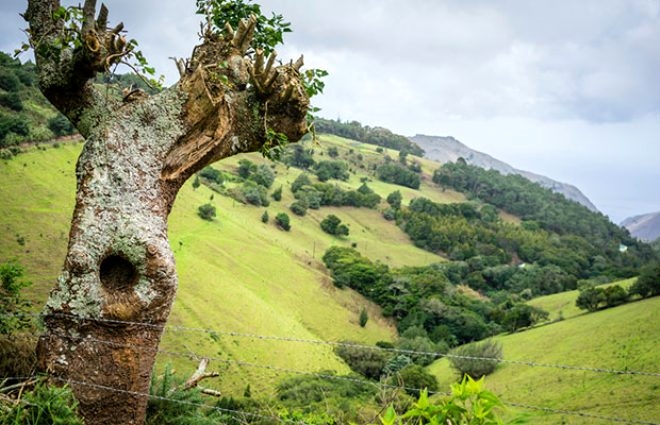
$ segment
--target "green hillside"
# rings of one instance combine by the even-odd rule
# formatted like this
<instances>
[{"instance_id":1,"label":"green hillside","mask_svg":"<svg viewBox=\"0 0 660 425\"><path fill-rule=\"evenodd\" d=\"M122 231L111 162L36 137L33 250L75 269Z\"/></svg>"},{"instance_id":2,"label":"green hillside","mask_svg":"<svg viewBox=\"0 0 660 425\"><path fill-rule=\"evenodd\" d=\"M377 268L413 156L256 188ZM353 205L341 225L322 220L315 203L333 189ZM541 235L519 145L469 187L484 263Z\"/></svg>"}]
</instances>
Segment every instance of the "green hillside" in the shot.
<instances>
[{"instance_id":1,"label":"green hillside","mask_svg":"<svg viewBox=\"0 0 660 425\"><path fill-rule=\"evenodd\" d=\"M552 409L582 412L591 415L635 421L655 422L660 418L660 381L658 365L658 336L660 332L660 298L655 298L576 317L519 333L495 338L503 344L503 358L508 361L531 362L535 365L502 363L496 372L487 378L489 388L501 395L505 402ZM530 424L606 424L612 421L567 414L551 413L528 409L513 409L513 412L530 414ZM447 359L441 359L431 366L431 370L439 379L441 388L456 379ZM561 369L561 365L624 371L654 372L656 376L630 375L569 369ZM545 367L541 365L560 365L557 367Z\"/></svg>"},{"instance_id":2,"label":"green hillside","mask_svg":"<svg viewBox=\"0 0 660 425\"><path fill-rule=\"evenodd\" d=\"M174 325L197 328L211 328L218 331L304 339L333 340L349 339L371 344L381 340L392 340L396 334L391 322L380 315L378 307L352 291L334 288L319 258L330 245L349 246L354 243L364 254L396 266L421 265L442 260L438 256L412 246L404 233L384 220L378 211L346 207L311 211L302 219L289 212L288 207L293 198L287 189L281 202L272 202L268 209L272 217L281 210L290 213L293 230L284 233L272 223L264 225L259 218L265 209L244 205L213 192L204 186L194 191L190 181L180 193L170 218L170 240L176 256L180 285L170 321ZM81 147L79 143L66 143L56 148L36 149L0 163L0 198L4 200L0 225L3 231L0 237L1 261L15 257L27 268L27 278L35 283L27 290L37 306L43 303L58 274L64 259L70 216L74 201L76 159ZM196 368L196 360L188 358L191 353L229 360L307 371L331 369L343 372L349 371L327 345L298 346L290 343L223 337L213 339L206 333L173 329L165 333L162 349L174 354L162 354L159 363L171 362L183 375ZM245 369L239 371L232 369L223 374L221 386L225 391L232 388L242 391L248 381L257 392L260 388L271 388L278 375L263 376L264 370ZM344 240L325 234L317 224L328 213L335 213L350 226L351 236ZM278 164L274 187L289 184L301 171ZM197 207L210 200L220 212L214 222L202 221L196 214ZM358 314L366 306L370 319L365 328L358 326ZM215 166L233 172L239 159L232 158ZM436 197L437 201L457 199L458 194ZM371 146L355 146L366 153L375 151ZM248 157L255 162L266 162L257 154ZM381 190L395 190L384 183Z\"/></svg>"},{"instance_id":3,"label":"green hillside","mask_svg":"<svg viewBox=\"0 0 660 425\"><path fill-rule=\"evenodd\" d=\"M419 170L419 190L383 182L376 177L379 164L400 162L398 151L324 134L317 145L309 140L301 145L317 163L326 160L346 162L347 178L326 183L338 190L353 191L365 184L383 199L376 209L341 206L310 207L303 218L292 213L288 207L296 200L290 186L304 171L282 162L272 163L255 154L229 158L212 165L225 179L222 185L203 184L195 189L192 180L181 189L170 217L170 242L177 261L179 289L158 359L158 370L170 362L181 377L191 374L201 356L211 358L211 368L222 373L218 381L205 383L228 395L241 396L248 383L255 398L273 396L274 384L286 376L331 370L343 375L351 370L324 341L350 340L373 346L378 341L396 341L400 331L427 334L435 350L478 337L471 333L475 329L484 334L502 333L508 308L524 301L525 288L561 275L553 270L543 275L543 267L493 263L486 254L458 260L441 251L436 253L418 248L404 231L406 215L397 211L391 221L385 220L387 194L400 191L402 209L421 197L428 200L418 212L437 210L469 217L466 233L486 225L513 233L521 223L517 216L493 209L452 190L439 188L431 179L440 164L412 156L405 161ZM74 202L76 160L81 143L64 143L47 148L35 148L0 163L2 211L0 218L0 263L15 257L25 266L34 285L26 290L38 310L56 279L65 256L70 216ZM577 290L532 299L529 304L549 311L551 321L561 316L564 320L500 338L506 360L657 372L658 299L646 300L591 314L583 314L574 307ZM505 363L488 381L488 386L508 402L564 410L580 410L596 415L650 420L658 416L658 377L603 374ZM352 290L354 282L341 289L321 258L333 246L355 251L363 263L389 267L373 287ZM251 206L235 199L246 183L237 176L242 159L274 171L268 207ZM340 238L322 232L319 224L329 213L338 216L351 232ZM569 415L559 416L534 413L532 423L600 423ZM444 389L455 379L445 359L430 366ZM214 221L201 220L196 208L209 202L219 211ZM272 219L282 211L291 216L291 232L280 230ZM548 236L526 228L524 235L539 241ZM271 193L282 186L282 201L272 200ZM369 316L365 327L361 327L359 316L364 308ZM477 219L488 209L490 225ZM444 339L448 332L460 333L459 340ZM314 187L323 187L309 170ZM271 218L267 224L261 221L265 210Z\"/></svg>"}]
</instances>

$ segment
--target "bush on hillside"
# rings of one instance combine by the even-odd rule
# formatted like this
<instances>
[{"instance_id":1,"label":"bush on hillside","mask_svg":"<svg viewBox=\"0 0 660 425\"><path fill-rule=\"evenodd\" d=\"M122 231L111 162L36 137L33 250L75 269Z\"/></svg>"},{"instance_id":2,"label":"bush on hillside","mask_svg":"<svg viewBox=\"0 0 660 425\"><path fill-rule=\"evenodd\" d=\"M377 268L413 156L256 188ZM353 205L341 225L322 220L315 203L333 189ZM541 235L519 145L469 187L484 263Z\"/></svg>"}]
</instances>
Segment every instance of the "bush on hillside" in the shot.
<instances>
[{"instance_id":1,"label":"bush on hillside","mask_svg":"<svg viewBox=\"0 0 660 425\"><path fill-rule=\"evenodd\" d=\"M216 207L212 205L208 203L198 207L198 214L201 218L205 220L212 221L216 216Z\"/></svg>"},{"instance_id":2,"label":"bush on hillside","mask_svg":"<svg viewBox=\"0 0 660 425\"><path fill-rule=\"evenodd\" d=\"M281 212L276 215L275 220L276 225L283 230L288 231L291 229L290 220L289 216L285 213Z\"/></svg>"},{"instance_id":3,"label":"bush on hillside","mask_svg":"<svg viewBox=\"0 0 660 425\"><path fill-rule=\"evenodd\" d=\"M452 368L456 370L461 377L468 376L474 379L478 379L494 372L498 364L498 360L502 358L502 345L492 340L486 340L458 347L450 352L449 358Z\"/></svg>"},{"instance_id":4,"label":"bush on hillside","mask_svg":"<svg viewBox=\"0 0 660 425\"><path fill-rule=\"evenodd\" d=\"M337 355L344 360L353 371L371 380L378 380L382 374L385 367L391 355L388 353L376 347L366 347L350 341L346 341L340 345L337 345L334 350Z\"/></svg>"},{"instance_id":5,"label":"bush on hillside","mask_svg":"<svg viewBox=\"0 0 660 425\"><path fill-rule=\"evenodd\" d=\"M47 124L49 129L52 131L55 136L61 136L73 134L75 131L75 129L68 119L62 114L59 114L49 119Z\"/></svg>"}]
</instances>

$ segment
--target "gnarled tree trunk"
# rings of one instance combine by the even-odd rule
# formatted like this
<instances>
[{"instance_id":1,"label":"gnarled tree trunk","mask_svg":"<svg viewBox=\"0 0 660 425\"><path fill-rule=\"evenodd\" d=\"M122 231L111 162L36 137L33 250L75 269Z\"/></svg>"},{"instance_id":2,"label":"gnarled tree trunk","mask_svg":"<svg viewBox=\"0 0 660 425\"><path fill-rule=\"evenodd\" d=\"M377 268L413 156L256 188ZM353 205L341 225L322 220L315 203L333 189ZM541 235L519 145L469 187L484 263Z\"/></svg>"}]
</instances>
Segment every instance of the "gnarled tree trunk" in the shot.
<instances>
[{"instance_id":1,"label":"gnarled tree trunk","mask_svg":"<svg viewBox=\"0 0 660 425\"><path fill-rule=\"evenodd\" d=\"M172 304L177 285L174 260L167 236L167 218L179 188L192 174L213 161L242 152L256 151L268 143L267 132L282 133L295 142L305 133L308 100L297 72L303 62L276 67L257 50L251 59L247 54L255 21L245 21L234 31L227 27L222 37L208 31L188 62L180 68L180 83L152 97L138 92L116 100L95 87L91 80L99 72L104 72L128 52L118 29L107 29L107 10L103 5L97 18L95 1L86 0L79 45L61 48L62 20L52 17L59 4L58 0L30 0L26 17L40 75L40 88L50 101L71 120L86 140L77 165L77 194L64 269L44 309L46 330L38 345L39 367L48 372L54 381L71 384L88 424L139 424L144 420L150 377L161 334Z\"/></svg>"}]
</instances>

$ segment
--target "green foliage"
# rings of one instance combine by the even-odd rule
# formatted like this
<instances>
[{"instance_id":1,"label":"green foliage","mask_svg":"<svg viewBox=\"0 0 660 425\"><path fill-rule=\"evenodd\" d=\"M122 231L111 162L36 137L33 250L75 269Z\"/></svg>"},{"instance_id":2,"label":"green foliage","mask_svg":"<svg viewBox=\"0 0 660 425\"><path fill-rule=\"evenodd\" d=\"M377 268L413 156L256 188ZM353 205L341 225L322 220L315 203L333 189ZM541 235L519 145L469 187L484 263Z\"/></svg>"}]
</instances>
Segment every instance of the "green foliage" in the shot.
<instances>
[{"instance_id":1,"label":"green foliage","mask_svg":"<svg viewBox=\"0 0 660 425\"><path fill-rule=\"evenodd\" d=\"M386 200L389 205L395 210L398 210L401 206L402 199L402 195L400 191L396 190L396 191L392 192L387 196Z\"/></svg>"},{"instance_id":2,"label":"green foliage","mask_svg":"<svg viewBox=\"0 0 660 425\"><path fill-rule=\"evenodd\" d=\"M29 312L30 302L21 297L20 290L32 284L22 279L25 272L24 268L14 261L0 264L0 335L7 335L29 327L32 323Z\"/></svg>"},{"instance_id":3,"label":"green foliage","mask_svg":"<svg viewBox=\"0 0 660 425\"><path fill-rule=\"evenodd\" d=\"M325 160L319 162L314 165L314 171L319 181L324 182L330 179L335 179L340 180L347 181L349 177L348 171L348 167L347 163L343 161L333 160Z\"/></svg>"},{"instance_id":4,"label":"green foliage","mask_svg":"<svg viewBox=\"0 0 660 425\"><path fill-rule=\"evenodd\" d=\"M256 18L256 27L252 46L256 49L263 49L267 54L273 51L277 45L283 43L283 34L291 31L289 22L285 22L283 16L273 13L269 19L261 13L261 6L249 0L196 0L197 14L203 14L216 33L221 34L225 31L225 24L230 24L234 29L238 28L240 20L247 19L252 15Z\"/></svg>"},{"instance_id":5,"label":"green foliage","mask_svg":"<svg viewBox=\"0 0 660 425\"><path fill-rule=\"evenodd\" d=\"M612 285L605 288L604 292L605 298L605 302L607 307L614 307L619 305L624 304L628 301L629 296L627 291L619 285Z\"/></svg>"},{"instance_id":6,"label":"green foliage","mask_svg":"<svg viewBox=\"0 0 660 425\"><path fill-rule=\"evenodd\" d=\"M421 182L419 175L398 164L390 163L384 163L377 168L376 172L379 179L385 182L407 187L414 189L419 189Z\"/></svg>"},{"instance_id":7,"label":"green foliage","mask_svg":"<svg viewBox=\"0 0 660 425\"><path fill-rule=\"evenodd\" d=\"M392 385L399 383L406 393L412 396L419 396L421 391L426 390L434 392L438 389L437 379L429 373L421 366L417 364L409 364L403 368L394 376L390 378L389 383Z\"/></svg>"},{"instance_id":8,"label":"green foliage","mask_svg":"<svg viewBox=\"0 0 660 425\"><path fill-rule=\"evenodd\" d=\"M68 119L61 113L53 117L47 121L48 128L52 131L55 136L61 136L73 134L75 131L75 129Z\"/></svg>"},{"instance_id":9,"label":"green foliage","mask_svg":"<svg viewBox=\"0 0 660 425\"><path fill-rule=\"evenodd\" d=\"M581 290L576 300L576 306L581 309L585 309L589 311L597 311L601 303L605 302L605 294L603 288L593 287L588 287Z\"/></svg>"},{"instance_id":10,"label":"green foliage","mask_svg":"<svg viewBox=\"0 0 660 425\"><path fill-rule=\"evenodd\" d=\"M224 182L224 178L222 172L208 165L199 172L199 176L204 178L209 181L219 185L222 185Z\"/></svg>"},{"instance_id":11,"label":"green foliage","mask_svg":"<svg viewBox=\"0 0 660 425\"><path fill-rule=\"evenodd\" d=\"M504 317L502 321L503 326L510 332L514 332L520 329L532 326L548 319L549 313L537 307L522 303L520 303L513 306L507 311L504 313Z\"/></svg>"},{"instance_id":12,"label":"green foliage","mask_svg":"<svg viewBox=\"0 0 660 425\"><path fill-rule=\"evenodd\" d=\"M391 356L390 354L376 347L366 347L350 341L346 341L335 347L335 353L347 363L351 370L363 376L368 379L375 380L379 380Z\"/></svg>"},{"instance_id":13,"label":"green foliage","mask_svg":"<svg viewBox=\"0 0 660 425\"><path fill-rule=\"evenodd\" d=\"M320 223L320 226L323 231L329 234L336 236L348 236L349 230L346 225L342 225L341 220L335 214L330 214L323 219Z\"/></svg>"},{"instance_id":14,"label":"green foliage","mask_svg":"<svg viewBox=\"0 0 660 425\"><path fill-rule=\"evenodd\" d=\"M609 221L603 214L590 211L585 207L524 178L518 175L502 175L496 171L484 169L459 163L447 163L434 172L433 180L436 184L466 193L469 197L483 201L517 216L523 220L522 228L518 235L507 232L516 238L509 243L523 261L530 263L555 264L568 273L579 278L587 278L605 274L617 277L631 277L639 267L654 259L655 255L650 247L631 237L627 231ZM626 253L619 250L620 243L628 247ZM600 255L601 261L594 261Z\"/></svg>"},{"instance_id":15,"label":"green foliage","mask_svg":"<svg viewBox=\"0 0 660 425\"><path fill-rule=\"evenodd\" d=\"M458 347L451 351L449 358L452 368L458 372L463 379L466 376L477 379L490 374L497 368L498 363L497 359L502 359L502 346L498 342L491 340L486 340L474 343Z\"/></svg>"},{"instance_id":16,"label":"green foliage","mask_svg":"<svg viewBox=\"0 0 660 425\"><path fill-rule=\"evenodd\" d=\"M201 218L205 220L212 221L216 216L216 207L209 203L208 203L198 207L198 214Z\"/></svg>"},{"instance_id":17,"label":"green foliage","mask_svg":"<svg viewBox=\"0 0 660 425\"><path fill-rule=\"evenodd\" d=\"M347 122L343 123L338 120L317 119L315 122L316 131L320 133L326 133L348 138L365 143L386 147L398 150L404 150L418 156L423 156L424 151L417 145L404 136L392 133L390 130L380 127L374 127L362 126L359 122L355 121Z\"/></svg>"},{"instance_id":18,"label":"green foliage","mask_svg":"<svg viewBox=\"0 0 660 425\"><path fill-rule=\"evenodd\" d=\"M257 168L256 164L251 161L247 159L242 159L238 161L238 167L237 171L239 176L244 179L249 178L252 173L256 172Z\"/></svg>"},{"instance_id":19,"label":"green foliage","mask_svg":"<svg viewBox=\"0 0 660 425\"><path fill-rule=\"evenodd\" d=\"M359 318L359 325L364 328L366 325L369 319L368 313L366 309L367 308L362 307L360 311Z\"/></svg>"},{"instance_id":20,"label":"green foliage","mask_svg":"<svg viewBox=\"0 0 660 425\"><path fill-rule=\"evenodd\" d=\"M290 231L291 227L289 215L285 213L281 212L276 215L275 220L276 225L283 230L288 231Z\"/></svg>"},{"instance_id":21,"label":"green foliage","mask_svg":"<svg viewBox=\"0 0 660 425\"><path fill-rule=\"evenodd\" d=\"M203 408L204 402L198 388L194 388L187 390L183 390L183 381L175 376L168 364L161 376L152 375L150 387L150 397L148 401L145 425L213 425L218 423L218 419L213 412L206 412Z\"/></svg>"},{"instance_id":22,"label":"green foliage","mask_svg":"<svg viewBox=\"0 0 660 425\"><path fill-rule=\"evenodd\" d=\"M280 186L276 189L275 189L271 195L272 199L276 201L281 201L282 196L282 192L283 188L284 187Z\"/></svg>"},{"instance_id":23,"label":"green foliage","mask_svg":"<svg viewBox=\"0 0 660 425\"><path fill-rule=\"evenodd\" d=\"M307 211L307 206L306 202L298 200L299 201L295 201L290 205L290 209L295 215L302 216L306 215Z\"/></svg>"},{"instance_id":24,"label":"green foliage","mask_svg":"<svg viewBox=\"0 0 660 425\"><path fill-rule=\"evenodd\" d=\"M195 190L200 187L201 183L199 176L199 175L196 174L192 184L193 189Z\"/></svg>"},{"instance_id":25,"label":"green foliage","mask_svg":"<svg viewBox=\"0 0 660 425\"><path fill-rule=\"evenodd\" d=\"M0 106L3 106L13 110L19 112L23 110L23 104L21 98L19 94L15 92L9 92L7 93L0 93Z\"/></svg>"},{"instance_id":26,"label":"green foliage","mask_svg":"<svg viewBox=\"0 0 660 425\"><path fill-rule=\"evenodd\" d=\"M275 180L275 174L269 166L265 164L260 164L256 169L249 177L249 179L257 184L266 188L270 188Z\"/></svg>"},{"instance_id":27,"label":"green foliage","mask_svg":"<svg viewBox=\"0 0 660 425\"><path fill-rule=\"evenodd\" d=\"M338 376L332 371L321 371L318 376L314 375L306 376L295 376L282 380L277 387L277 397L279 402L289 409L288 414L284 415L280 414L281 419L295 419L292 421L286 420L286 422L317 424L357 423L356 411L363 405L368 403L376 393L376 386L358 375ZM300 412L305 416L295 415L295 410Z\"/></svg>"},{"instance_id":28,"label":"green foliage","mask_svg":"<svg viewBox=\"0 0 660 425\"><path fill-rule=\"evenodd\" d=\"M629 291L630 295L637 295L643 298L660 295L660 262L652 263L642 268L639 276L634 284L630 287Z\"/></svg>"},{"instance_id":29,"label":"green foliage","mask_svg":"<svg viewBox=\"0 0 660 425\"><path fill-rule=\"evenodd\" d=\"M313 151L309 149L305 149L302 143L288 145L283 158L283 162L288 165L306 170L313 166L315 162L313 158Z\"/></svg>"},{"instance_id":30,"label":"green foliage","mask_svg":"<svg viewBox=\"0 0 660 425\"><path fill-rule=\"evenodd\" d=\"M267 210L262 214L261 219L262 223L266 223L265 224L269 222L269 215Z\"/></svg>"},{"instance_id":31,"label":"green foliage","mask_svg":"<svg viewBox=\"0 0 660 425\"><path fill-rule=\"evenodd\" d=\"M243 197L247 203L257 206L267 206L271 203L268 199L267 191L262 185L251 184L247 181L242 188Z\"/></svg>"},{"instance_id":32,"label":"green foliage","mask_svg":"<svg viewBox=\"0 0 660 425\"><path fill-rule=\"evenodd\" d=\"M9 409L5 410L0 407L0 424L5 425L50 425L55 424L78 425L83 425L83 421L77 414L77 402L72 392L69 387L61 387L49 386L42 381L38 381L34 389L23 394L21 399L15 404L11 404Z\"/></svg>"},{"instance_id":33,"label":"green foliage","mask_svg":"<svg viewBox=\"0 0 660 425\"><path fill-rule=\"evenodd\" d=\"M7 138L11 133L22 136L27 136L29 133L29 125L27 119L21 116L14 116L5 114L0 111L0 148L5 147L9 145Z\"/></svg>"},{"instance_id":34,"label":"green foliage","mask_svg":"<svg viewBox=\"0 0 660 425\"><path fill-rule=\"evenodd\" d=\"M499 411L504 409L504 405L495 394L484 389L483 379L476 381L467 376L460 383L451 385L451 395L435 403L430 402L427 390L420 392L418 401L413 404L411 408L399 417L391 405L380 419L382 425L398 425L403 423L418 424L430 424L477 425L499 425L503 423L499 416Z\"/></svg>"}]
</instances>

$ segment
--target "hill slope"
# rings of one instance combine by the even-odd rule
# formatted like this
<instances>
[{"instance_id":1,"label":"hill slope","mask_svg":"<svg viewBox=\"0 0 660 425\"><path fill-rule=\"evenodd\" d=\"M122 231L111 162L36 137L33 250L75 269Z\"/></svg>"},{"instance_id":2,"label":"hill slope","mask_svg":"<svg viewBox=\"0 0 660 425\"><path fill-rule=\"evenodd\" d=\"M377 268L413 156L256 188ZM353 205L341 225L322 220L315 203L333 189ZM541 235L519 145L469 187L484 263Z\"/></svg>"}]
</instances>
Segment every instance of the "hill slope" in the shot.
<instances>
[{"instance_id":1,"label":"hill slope","mask_svg":"<svg viewBox=\"0 0 660 425\"><path fill-rule=\"evenodd\" d=\"M319 258L330 245L355 246L370 257L398 266L426 264L442 260L439 256L414 247L402 231L383 219L379 211L344 207L310 211L304 219L292 214L292 232L282 232L273 223L263 224L260 219L265 209L247 206L213 192L204 186L194 190L190 181L180 192L170 217L170 239L176 258L179 277L179 289L169 324L186 328L173 328L164 334L160 364L171 362L183 376L196 368L195 355L213 356L212 366L226 368L220 387L229 394L233 388L240 395L248 382L256 394L269 390L282 373L264 375L264 366L305 371L332 370L347 372L348 368L334 354L330 345L297 346L289 342L235 335L272 335L286 338L333 341L349 339L371 344L381 340L391 340L397 335L391 323L380 315L378 307L352 291L335 289ZM4 200L0 217L0 262L15 257L27 268L28 278L35 284L27 290L37 306L43 304L59 273L65 255L70 216L74 204L75 162L81 147L80 143L65 143L55 148L37 148L0 163L0 199ZM322 232L317 224L328 213L334 213L350 226L352 236L348 239L338 239ZM277 176L274 186L288 186L301 171L279 164L275 166ZM211 201L220 212L215 222L206 222L197 216L197 207ZM268 209L273 218L278 211L287 212L293 197L286 189L281 203L273 202ZM236 157L215 165L219 168L234 171L240 158ZM366 327L359 327L358 315L365 306L370 317ZM457 193L435 194L436 201L463 199ZM351 149L360 149L365 156L376 153L374 146L355 144ZM380 183L377 191L394 191L391 185ZM252 161L267 163L258 154L250 157ZM359 177L353 175L347 184L359 184ZM260 364L260 370L236 362ZM217 332L201 332L187 328L212 329ZM409 199L413 194L403 189L404 198Z\"/></svg>"},{"instance_id":2,"label":"hill slope","mask_svg":"<svg viewBox=\"0 0 660 425\"><path fill-rule=\"evenodd\" d=\"M576 187L566 183L562 183L541 175L526 171L517 169L508 164L489 155L472 149L452 137L429 136L423 135L417 135L409 139L424 149L426 157L441 162L454 162L460 157L464 158L468 164L487 169L493 169L498 171L503 174L519 174L536 183L555 192L563 194L566 198L577 202L587 207L593 212L598 210L585 195Z\"/></svg>"},{"instance_id":3,"label":"hill slope","mask_svg":"<svg viewBox=\"0 0 660 425\"><path fill-rule=\"evenodd\" d=\"M627 218L621 222L621 225L629 230L632 235L643 241L650 242L660 238L660 212L655 212L653 213L643 214Z\"/></svg>"},{"instance_id":4,"label":"hill slope","mask_svg":"<svg viewBox=\"0 0 660 425\"><path fill-rule=\"evenodd\" d=\"M657 421L660 416L660 400L657 356L658 348L657 336L660 332L660 297L576 317L519 333L496 338L503 346L504 359L513 362L519 361L524 363L503 363L487 380L488 388L501 395L506 404L517 404L559 410L582 412L586 414L633 421ZM613 421L564 413L556 413L519 407L515 412L528 414L530 424L607 424ZM440 359L431 368L444 388L456 378L446 359ZM575 369L573 367L595 368L624 371L641 371L656 374L652 376L609 373ZM566 364L571 368L561 368Z\"/></svg>"}]
</instances>

